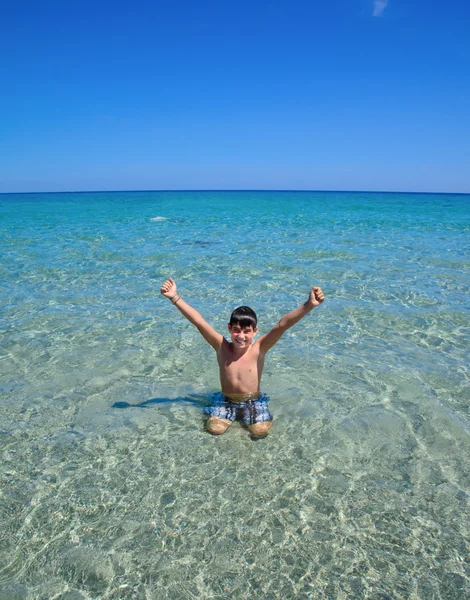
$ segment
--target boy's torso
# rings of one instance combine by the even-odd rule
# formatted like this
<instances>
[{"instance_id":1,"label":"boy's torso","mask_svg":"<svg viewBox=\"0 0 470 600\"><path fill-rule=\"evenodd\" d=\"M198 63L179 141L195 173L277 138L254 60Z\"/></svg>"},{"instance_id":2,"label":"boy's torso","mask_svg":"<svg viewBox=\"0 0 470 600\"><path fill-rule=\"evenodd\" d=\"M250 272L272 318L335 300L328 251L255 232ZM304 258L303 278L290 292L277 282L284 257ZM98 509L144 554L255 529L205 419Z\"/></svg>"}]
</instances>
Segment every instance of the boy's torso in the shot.
<instances>
[{"instance_id":1,"label":"boy's torso","mask_svg":"<svg viewBox=\"0 0 470 600\"><path fill-rule=\"evenodd\" d=\"M240 402L245 401L251 397L257 397L259 394L260 381L264 364L264 355L261 354L259 344L254 342L245 353L238 357L234 352L232 344L224 340L221 347L217 353L222 391L223 394L231 399L235 402Z\"/></svg>"}]
</instances>

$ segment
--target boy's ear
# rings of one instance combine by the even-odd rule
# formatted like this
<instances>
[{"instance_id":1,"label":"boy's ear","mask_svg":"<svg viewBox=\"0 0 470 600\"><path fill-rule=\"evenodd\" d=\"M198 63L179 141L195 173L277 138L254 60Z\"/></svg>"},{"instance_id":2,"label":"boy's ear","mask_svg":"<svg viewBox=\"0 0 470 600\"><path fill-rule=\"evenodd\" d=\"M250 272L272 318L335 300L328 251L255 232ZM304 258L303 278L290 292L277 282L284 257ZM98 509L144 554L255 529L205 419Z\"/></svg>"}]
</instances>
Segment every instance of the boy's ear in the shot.
<instances>
[{"instance_id":1,"label":"boy's ear","mask_svg":"<svg viewBox=\"0 0 470 600\"><path fill-rule=\"evenodd\" d=\"M228 330L231 331L232 327L232 326L229 322L228 324Z\"/></svg>"}]
</instances>

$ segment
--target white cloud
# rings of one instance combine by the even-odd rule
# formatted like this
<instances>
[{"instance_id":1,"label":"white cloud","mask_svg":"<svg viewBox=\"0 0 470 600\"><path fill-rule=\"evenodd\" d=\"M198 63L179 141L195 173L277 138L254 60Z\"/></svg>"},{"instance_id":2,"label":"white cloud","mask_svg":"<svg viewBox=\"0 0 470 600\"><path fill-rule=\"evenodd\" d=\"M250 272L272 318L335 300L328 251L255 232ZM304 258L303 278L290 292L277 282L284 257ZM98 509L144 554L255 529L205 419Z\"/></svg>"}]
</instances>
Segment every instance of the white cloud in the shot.
<instances>
[{"instance_id":1,"label":"white cloud","mask_svg":"<svg viewBox=\"0 0 470 600\"><path fill-rule=\"evenodd\" d=\"M373 16L376 17L381 15L384 11L388 4L388 0L374 0Z\"/></svg>"}]
</instances>

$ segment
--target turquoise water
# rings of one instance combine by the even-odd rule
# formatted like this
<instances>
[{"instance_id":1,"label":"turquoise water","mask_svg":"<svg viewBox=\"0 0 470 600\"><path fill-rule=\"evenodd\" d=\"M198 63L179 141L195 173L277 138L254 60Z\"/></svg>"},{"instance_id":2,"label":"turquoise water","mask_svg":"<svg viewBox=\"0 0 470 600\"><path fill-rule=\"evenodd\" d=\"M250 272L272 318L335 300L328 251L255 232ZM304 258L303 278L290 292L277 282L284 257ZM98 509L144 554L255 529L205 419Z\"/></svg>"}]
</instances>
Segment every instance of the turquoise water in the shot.
<instances>
[{"instance_id":1,"label":"turquoise water","mask_svg":"<svg viewBox=\"0 0 470 600\"><path fill-rule=\"evenodd\" d=\"M126 193L1 195L0 382L0 599L216 598L463 599L469 597L470 435L468 356L470 315L470 196L351 193L225 192ZM177 282L180 294L222 332L234 307L246 303L256 309L263 334L284 314L304 302L312 285L322 285L326 302L288 332L267 357L262 388L270 395L274 424L270 437L254 442L238 423L220 438L204 432L202 409L219 382L214 353L194 328L159 293L160 284L171 275Z\"/></svg>"}]
</instances>

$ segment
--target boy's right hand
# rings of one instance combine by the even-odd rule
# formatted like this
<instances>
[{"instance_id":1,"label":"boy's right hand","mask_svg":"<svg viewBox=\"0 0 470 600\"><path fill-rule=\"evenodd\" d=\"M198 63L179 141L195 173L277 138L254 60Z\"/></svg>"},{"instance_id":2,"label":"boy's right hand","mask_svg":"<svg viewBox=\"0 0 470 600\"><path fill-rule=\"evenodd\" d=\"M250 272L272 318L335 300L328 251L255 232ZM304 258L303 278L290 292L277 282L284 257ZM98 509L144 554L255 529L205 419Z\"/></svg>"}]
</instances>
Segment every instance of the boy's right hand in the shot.
<instances>
[{"instance_id":1,"label":"boy's right hand","mask_svg":"<svg viewBox=\"0 0 470 600\"><path fill-rule=\"evenodd\" d=\"M176 283L171 278L166 281L163 284L160 290L161 294L166 297L170 298L176 295L177 291Z\"/></svg>"}]
</instances>

